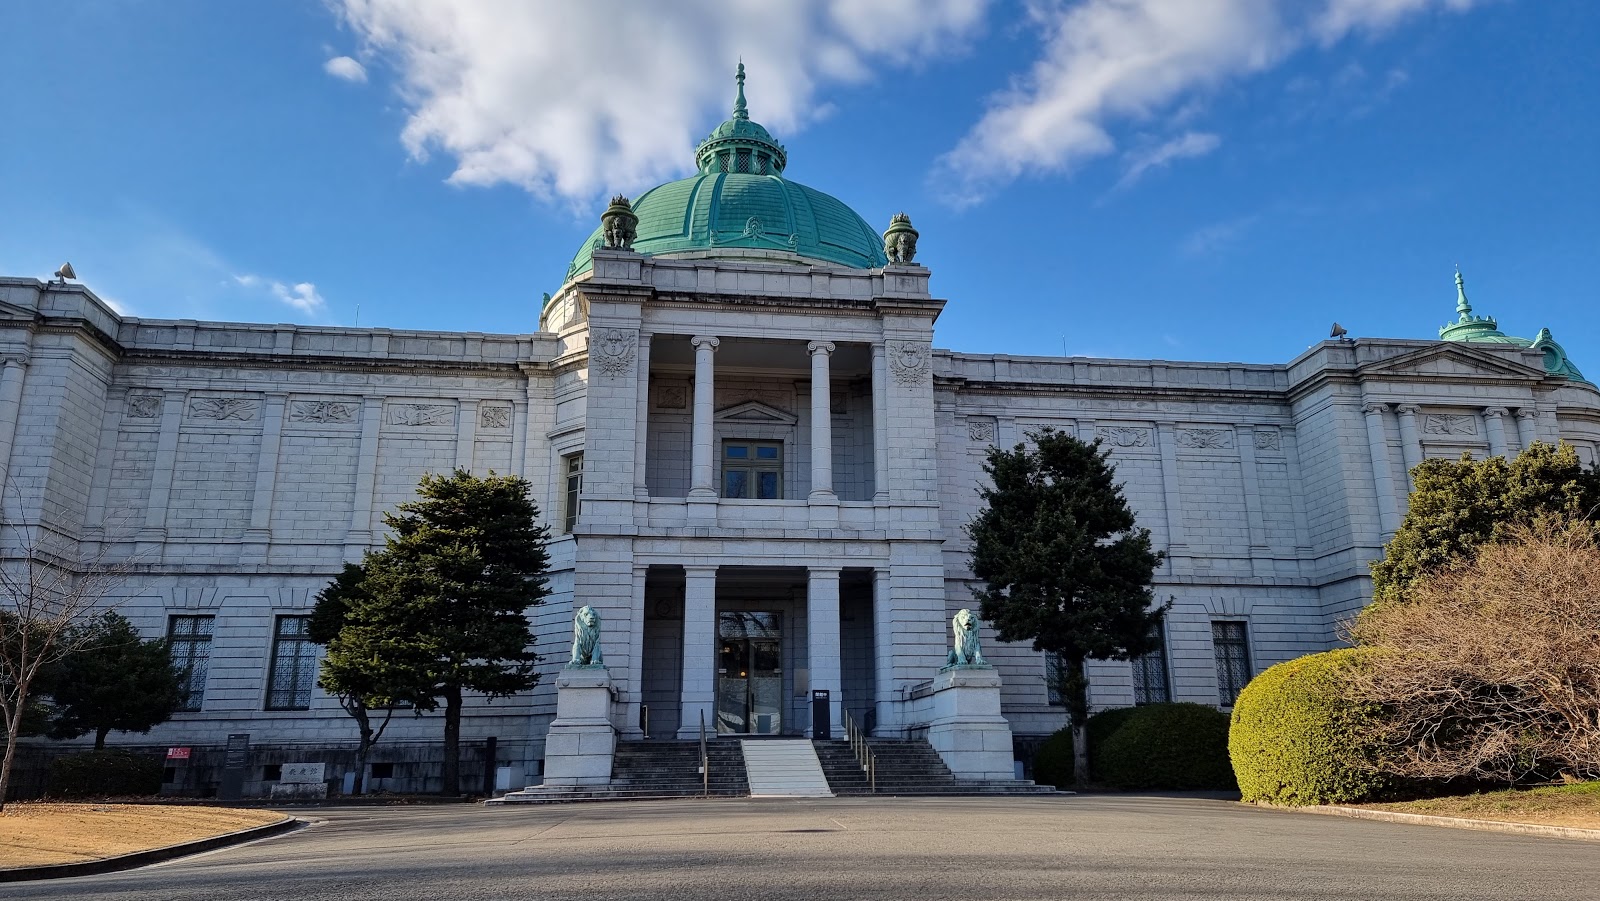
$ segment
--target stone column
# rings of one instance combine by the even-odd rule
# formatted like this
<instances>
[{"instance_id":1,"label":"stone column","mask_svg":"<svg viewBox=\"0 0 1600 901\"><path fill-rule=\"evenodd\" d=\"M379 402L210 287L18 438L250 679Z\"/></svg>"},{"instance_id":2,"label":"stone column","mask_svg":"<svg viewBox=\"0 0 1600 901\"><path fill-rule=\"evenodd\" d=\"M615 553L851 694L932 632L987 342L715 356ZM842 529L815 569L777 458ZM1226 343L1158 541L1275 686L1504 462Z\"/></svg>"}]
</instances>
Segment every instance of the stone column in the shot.
<instances>
[{"instance_id":1,"label":"stone column","mask_svg":"<svg viewBox=\"0 0 1600 901\"><path fill-rule=\"evenodd\" d=\"M685 607L683 631L680 738L687 739L698 738L702 714L709 734L715 732L714 685L716 662L716 613L715 609L716 567L691 567L685 566Z\"/></svg>"},{"instance_id":2,"label":"stone column","mask_svg":"<svg viewBox=\"0 0 1600 901\"><path fill-rule=\"evenodd\" d=\"M457 443L454 467L472 473L474 465L479 402L475 400L460 400L457 425Z\"/></svg>"},{"instance_id":3,"label":"stone column","mask_svg":"<svg viewBox=\"0 0 1600 901\"><path fill-rule=\"evenodd\" d=\"M842 734L842 676L840 646L840 569L811 567L808 571L807 619L808 637L808 661L810 689L830 691L830 726L834 735ZM833 737L815 735L808 726L807 734L814 739L825 739Z\"/></svg>"},{"instance_id":4,"label":"stone column","mask_svg":"<svg viewBox=\"0 0 1600 901\"><path fill-rule=\"evenodd\" d=\"M890 571L885 567L879 567L873 571L873 606L875 698L876 720L873 731L875 735L899 737L899 711L895 700L898 686L894 677L895 625L893 621L893 607L890 589Z\"/></svg>"},{"instance_id":5,"label":"stone column","mask_svg":"<svg viewBox=\"0 0 1600 901\"><path fill-rule=\"evenodd\" d=\"M713 480L714 431L713 426L714 404L714 353L720 342L716 337L696 336L690 340L696 351L693 404L691 488L688 496L691 500L714 501L719 495Z\"/></svg>"},{"instance_id":6,"label":"stone column","mask_svg":"<svg viewBox=\"0 0 1600 901\"><path fill-rule=\"evenodd\" d=\"M830 342L810 342L807 347L811 362L811 484L809 503L837 503L833 483L831 415L830 356L836 346Z\"/></svg>"},{"instance_id":7,"label":"stone column","mask_svg":"<svg viewBox=\"0 0 1600 901\"><path fill-rule=\"evenodd\" d=\"M166 537L166 520L187 393L179 389L166 389L164 393L160 431L158 436L156 456L152 469L151 487L144 526L136 536L136 554L144 561L156 561L164 553Z\"/></svg>"},{"instance_id":8,"label":"stone column","mask_svg":"<svg viewBox=\"0 0 1600 901\"><path fill-rule=\"evenodd\" d=\"M629 648L625 687L624 722L621 732L624 738L631 739L644 738L640 725L640 709L642 694L642 673L645 608L645 588L648 566L634 566L633 572L630 626L628 634Z\"/></svg>"},{"instance_id":9,"label":"stone column","mask_svg":"<svg viewBox=\"0 0 1600 901\"><path fill-rule=\"evenodd\" d=\"M1160 455L1164 510L1168 532L1167 558L1165 564L1169 573L1185 575L1190 571L1190 560L1182 517L1183 504L1178 474L1175 431L1170 423L1159 423L1153 431Z\"/></svg>"},{"instance_id":10,"label":"stone column","mask_svg":"<svg viewBox=\"0 0 1600 901\"><path fill-rule=\"evenodd\" d=\"M1268 557L1269 551L1264 514L1261 503L1259 473L1256 456L1256 431L1247 426L1236 430L1236 444L1239 456L1250 545L1248 553L1252 561L1252 570L1256 575L1271 576L1273 563Z\"/></svg>"},{"instance_id":11,"label":"stone column","mask_svg":"<svg viewBox=\"0 0 1600 901\"><path fill-rule=\"evenodd\" d=\"M375 485L379 435L383 410L383 399L378 397L366 397L363 404L361 433L358 452L358 464L352 514L345 542L345 561L355 563L360 562L365 551L370 548L372 541L371 527Z\"/></svg>"},{"instance_id":12,"label":"stone column","mask_svg":"<svg viewBox=\"0 0 1600 901\"><path fill-rule=\"evenodd\" d=\"M1402 405L1397 408L1402 444L1402 455L1407 481L1406 487L1408 492L1415 487L1411 479L1411 472L1422 460L1422 451L1417 423L1418 408L1413 405Z\"/></svg>"},{"instance_id":13,"label":"stone column","mask_svg":"<svg viewBox=\"0 0 1600 901\"><path fill-rule=\"evenodd\" d=\"M263 417L262 433L249 528L244 533L240 559L241 565L260 565L266 563L271 539L270 527L276 475L287 396L281 393L267 394Z\"/></svg>"},{"instance_id":14,"label":"stone column","mask_svg":"<svg viewBox=\"0 0 1600 901\"><path fill-rule=\"evenodd\" d=\"M647 478L647 452L650 397L649 390L650 357L652 342L652 334L641 330L637 358L637 389L635 421L634 482L634 496L637 501L645 501L649 498Z\"/></svg>"},{"instance_id":15,"label":"stone column","mask_svg":"<svg viewBox=\"0 0 1600 901\"><path fill-rule=\"evenodd\" d=\"M1522 449L1528 448L1538 438L1538 414L1536 409L1525 407L1517 411L1518 430Z\"/></svg>"},{"instance_id":16,"label":"stone column","mask_svg":"<svg viewBox=\"0 0 1600 901\"><path fill-rule=\"evenodd\" d=\"M882 342L871 344L871 367L873 410L874 485L874 501L879 502L887 501L889 496L887 480L889 464L887 412L887 382L888 374L886 350Z\"/></svg>"},{"instance_id":17,"label":"stone column","mask_svg":"<svg viewBox=\"0 0 1600 901\"><path fill-rule=\"evenodd\" d=\"M1369 403L1364 407L1364 411L1379 517L1380 538L1386 537L1398 527L1398 514L1396 488L1393 479L1392 466L1384 417L1388 405L1381 403Z\"/></svg>"},{"instance_id":18,"label":"stone column","mask_svg":"<svg viewBox=\"0 0 1600 901\"><path fill-rule=\"evenodd\" d=\"M1504 417L1509 416L1509 411L1503 407L1488 407L1483 412L1486 429L1486 434L1489 442L1491 455L1505 457L1514 456L1509 451Z\"/></svg>"},{"instance_id":19,"label":"stone column","mask_svg":"<svg viewBox=\"0 0 1600 901\"><path fill-rule=\"evenodd\" d=\"M9 465L19 421L21 401L26 371L27 357L18 355L5 357L0 377L0 514L9 521L13 514L4 511L4 502L13 494L8 481L10 472Z\"/></svg>"}]
</instances>

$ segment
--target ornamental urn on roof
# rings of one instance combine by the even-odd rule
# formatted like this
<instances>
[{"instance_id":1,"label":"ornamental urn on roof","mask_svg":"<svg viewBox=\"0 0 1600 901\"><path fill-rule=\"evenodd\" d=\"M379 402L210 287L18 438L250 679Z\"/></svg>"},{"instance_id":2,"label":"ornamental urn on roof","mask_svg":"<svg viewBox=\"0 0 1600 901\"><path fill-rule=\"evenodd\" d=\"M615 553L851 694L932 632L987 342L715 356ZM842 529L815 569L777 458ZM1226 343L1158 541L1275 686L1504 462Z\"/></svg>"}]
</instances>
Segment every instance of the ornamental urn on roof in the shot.
<instances>
[{"instance_id":1,"label":"ornamental urn on roof","mask_svg":"<svg viewBox=\"0 0 1600 901\"><path fill-rule=\"evenodd\" d=\"M919 233L912 225L908 215L903 212L893 215L889 228L884 234L884 252L890 264L911 264L914 260Z\"/></svg>"},{"instance_id":2,"label":"ornamental urn on roof","mask_svg":"<svg viewBox=\"0 0 1600 901\"><path fill-rule=\"evenodd\" d=\"M607 248L626 250L631 250L637 233L638 216L634 213L628 199L621 194L614 196L601 218L604 243Z\"/></svg>"}]
</instances>

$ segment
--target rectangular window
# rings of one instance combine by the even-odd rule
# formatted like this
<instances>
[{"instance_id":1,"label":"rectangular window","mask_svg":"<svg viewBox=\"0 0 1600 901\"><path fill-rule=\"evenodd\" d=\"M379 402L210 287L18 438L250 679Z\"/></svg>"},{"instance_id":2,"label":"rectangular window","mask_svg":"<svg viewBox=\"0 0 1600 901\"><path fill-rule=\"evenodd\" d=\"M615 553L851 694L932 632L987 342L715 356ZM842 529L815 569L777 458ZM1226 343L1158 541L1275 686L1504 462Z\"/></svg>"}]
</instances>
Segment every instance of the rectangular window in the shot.
<instances>
[{"instance_id":1,"label":"rectangular window","mask_svg":"<svg viewBox=\"0 0 1600 901\"><path fill-rule=\"evenodd\" d=\"M723 466L723 498L782 499L782 442L730 441L724 443Z\"/></svg>"},{"instance_id":2,"label":"rectangular window","mask_svg":"<svg viewBox=\"0 0 1600 901\"><path fill-rule=\"evenodd\" d=\"M741 149L737 151L735 168L738 173L751 173L751 152L745 149Z\"/></svg>"},{"instance_id":3,"label":"rectangular window","mask_svg":"<svg viewBox=\"0 0 1600 901\"><path fill-rule=\"evenodd\" d=\"M1052 706L1065 706L1065 699L1061 691L1061 679L1065 669L1065 664L1061 656L1053 653L1045 656L1046 671L1045 676L1048 704Z\"/></svg>"},{"instance_id":4,"label":"rectangular window","mask_svg":"<svg viewBox=\"0 0 1600 901\"><path fill-rule=\"evenodd\" d=\"M174 615L169 617L168 641L171 658L176 665L186 671L184 686L186 693L184 703L179 709L185 711L197 711L201 710L208 669L215 617L208 615Z\"/></svg>"},{"instance_id":5,"label":"rectangular window","mask_svg":"<svg viewBox=\"0 0 1600 901\"><path fill-rule=\"evenodd\" d=\"M1156 635L1159 647L1132 660L1133 685L1135 704L1167 703L1171 700L1168 678L1168 670L1165 652L1165 631L1163 622L1157 624Z\"/></svg>"},{"instance_id":6,"label":"rectangular window","mask_svg":"<svg viewBox=\"0 0 1600 901\"><path fill-rule=\"evenodd\" d=\"M298 615L277 616L274 638L266 708L270 710L303 710L309 708L312 688L316 675L316 649L308 634L309 617Z\"/></svg>"},{"instance_id":7,"label":"rectangular window","mask_svg":"<svg viewBox=\"0 0 1600 901\"><path fill-rule=\"evenodd\" d=\"M570 534L573 530L579 517L583 470L583 456L581 452L564 457L565 493L563 512L563 532Z\"/></svg>"},{"instance_id":8,"label":"rectangular window","mask_svg":"<svg viewBox=\"0 0 1600 901\"><path fill-rule=\"evenodd\" d=\"M1213 621L1212 627L1220 706L1231 707L1239 694L1251 678L1252 670L1250 663L1246 622L1236 621Z\"/></svg>"}]
</instances>

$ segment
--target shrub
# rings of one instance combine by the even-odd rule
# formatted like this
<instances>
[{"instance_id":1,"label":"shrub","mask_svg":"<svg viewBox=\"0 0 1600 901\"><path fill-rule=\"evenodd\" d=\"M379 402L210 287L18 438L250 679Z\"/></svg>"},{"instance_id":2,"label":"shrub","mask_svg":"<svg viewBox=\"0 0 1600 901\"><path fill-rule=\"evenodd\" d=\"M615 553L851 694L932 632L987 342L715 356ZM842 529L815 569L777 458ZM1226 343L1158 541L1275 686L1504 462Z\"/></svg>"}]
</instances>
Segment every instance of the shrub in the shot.
<instances>
[{"instance_id":1,"label":"shrub","mask_svg":"<svg viewBox=\"0 0 1600 901\"><path fill-rule=\"evenodd\" d=\"M59 757L51 761L48 795L59 798L74 798L152 795L160 792L163 770L162 761L154 757L121 751L96 751Z\"/></svg>"},{"instance_id":2,"label":"shrub","mask_svg":"<svg viewBox=\"0 0 1600 901\"><path fill-rule=\"evenodd\" d=\"M1374 767L1375 751L1366 737L1373 710L1353 700L1348 677L1365 653L1358 649L1342 649L1298 658L1266 669L1247 685L1235 703L1227 746L1243 799L1294 806L1359 802L1382 792L1389 783Z\"/></svg>"},{"instance_id":3,"label":"shrub","mask_svg":"<svg viewBox=\"0 0 1600 901\"><path fill-rule=\"evenodd\" d=\"M1039 748L1034 759L1034 780L1038 783L1060 787L1074 785L1074 744L1071 727L1066 727L1053 734ZM1104 710L1089 717L1085 724L1090 752L1090 764L1091 778L1096 778L1098 753L1105 742L1138 708L1128 707Z\"/></svg>"},{"instance_id":4,"label":"shrub","mask_svg":"<svg viewBox=\"0 0 1600 901\"><path fill-rule=\"evenodd\" d=\"M1213 707L1190 703L1163 703L1134 708L1101 745L1095 757L1095 779L1114 788L1129 790L1233 790L1235 782L1228 758L1228 717Z\"/></svg>"}]
</instances>

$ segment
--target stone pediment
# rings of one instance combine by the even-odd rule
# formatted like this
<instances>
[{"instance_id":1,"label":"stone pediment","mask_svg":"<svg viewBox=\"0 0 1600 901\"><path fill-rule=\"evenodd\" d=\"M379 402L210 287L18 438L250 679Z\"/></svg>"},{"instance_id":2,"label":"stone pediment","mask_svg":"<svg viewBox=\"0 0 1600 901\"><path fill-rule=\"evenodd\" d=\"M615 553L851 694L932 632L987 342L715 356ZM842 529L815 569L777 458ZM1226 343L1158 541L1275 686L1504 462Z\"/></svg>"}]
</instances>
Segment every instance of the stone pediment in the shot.
<instances>
[{"instance_id":1,"label":"stone pediment","mask_svg":"<svg viewBox=\"0 0 1600 901\"><path fill-rule=\"evenodd\" d=\"M714 419L720 422L734 422L746 424L777 425L795 425L798 421L796 416L772 406L758 401L746 401L723 409L716 412Z\"/></svg>"},{"instance_id":2,"label":"stone pediment","mask_svg":"<svg viewBox=\"0 0 1600 901\"><path fill-rule=\"evenodd\" d=\"M1541 380L1547 376L1542 368L1536 368L1491 352L1456 343L1442 343L1438 345L1423 348L1359 367L1358 372L1365 377L1423 377L1507 380Z\"/></svg>"}]
</instances>

